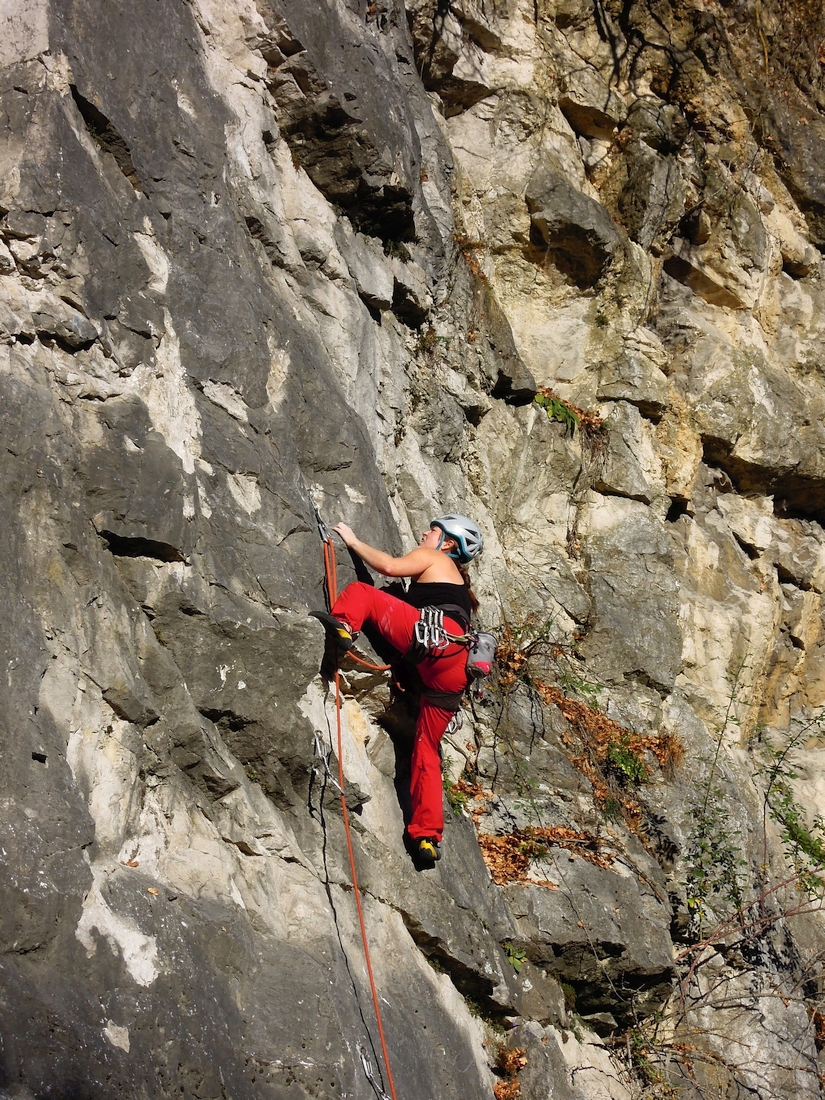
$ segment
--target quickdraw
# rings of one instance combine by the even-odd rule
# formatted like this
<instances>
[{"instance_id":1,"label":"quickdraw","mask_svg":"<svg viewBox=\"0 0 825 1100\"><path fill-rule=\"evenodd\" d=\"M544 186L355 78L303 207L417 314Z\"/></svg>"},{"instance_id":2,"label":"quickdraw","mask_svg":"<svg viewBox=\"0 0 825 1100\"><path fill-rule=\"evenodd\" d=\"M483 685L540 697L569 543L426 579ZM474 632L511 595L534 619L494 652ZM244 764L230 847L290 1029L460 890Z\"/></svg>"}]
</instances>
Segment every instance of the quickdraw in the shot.
<instances>
[{"instance_id":1,"label":"quickdraw","mask_svg":"<svg viewBox=\"0 0 825 1100\"><path fill-rule=\"evenodd\" d=\"M459 635L451 634L444 625L445 609L428 606L420 609L419 618L415 625L411 644L406 656L417 663L428 657L447 655L443 652L451 645L456 644L469 646L472 640L472 635L468 633Z\"/></svg>"}]
</instances>

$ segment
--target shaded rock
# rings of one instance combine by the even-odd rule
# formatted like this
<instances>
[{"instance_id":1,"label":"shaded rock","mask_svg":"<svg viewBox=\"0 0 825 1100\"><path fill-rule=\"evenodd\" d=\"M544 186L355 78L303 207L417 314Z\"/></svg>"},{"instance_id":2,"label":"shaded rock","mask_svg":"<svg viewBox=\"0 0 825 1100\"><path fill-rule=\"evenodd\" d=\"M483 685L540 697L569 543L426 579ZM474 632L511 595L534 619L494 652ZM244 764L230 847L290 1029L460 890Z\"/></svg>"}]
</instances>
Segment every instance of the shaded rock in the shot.
<instances>
[{"instance_id":1,"label":"shaded rock","mask_svg":"<svg viewBox=\"0 0 825 1100\"><path fill-rule=\"evenodd\" d=\"M664 267L667 274L678 281L683 283L710 304L731 309L745 309L748 303L743 295L726 283L712 264L705 261L700 253L681 238L674 238L673 243L673 255L665 260ZM705 239L709 239L710 231L709 226Z\"/></svg>"},{"instance_id":2,"label":"shaded rock","mask_svg":"<svg viewBox=\"0 0 825 1100\"><path fill-rule=\"evenodd\" d=\"M414 0L408 7L415 58L425 87L438 93L444 108L445 117L450 117L467 110L494 93L492 81L485 71L485 53L499 51L502 43L482 7L474 3L458 3L445 8L434 0Z\"/></svg>"},{"instance_id":3,"label":"shaded rock","mask_svg":"<svg viewBox=\"0 0 825 1100\"><path fill-rule=\"evenodd\" d=\"M640 97L629 107L626 125L635 137L664 156L678 152L684 143L689 133L689 127L678 105L651 97Z\"/></svg>"},{"instance_id":4,"label":"shaded rock","mask_svg":"<svg viewBox=\"0 0 825 1100\"><path fill-rule=\"evenodd\" d=\"M702 437L706 461L723 468L741 489L774 496L777 514L817 518L823 517L823 470L825 462L825 442L819 419L811 414L811 401L795 383L763 363L729 349L716 360L721 369L719 376L702 395L696 406L696 420Z\"/></svg>"},{"instance_id":5,"label":"shaded rock","mask_svg":"<svg viewBox=\"0 0 825 1100\"><path fill-rule=\"evenodd\" d=\"M51 303L38 302L32 313L33 324L38 335L54 337L73 348L86 347L95 341L100 335L96 326L78 311L66 304L55 299Z\"/></svg>"},{"instance_id":6,"label":"shaded rock","mask_svg":"<svg viewBox=\"0 0 825 1100\"><path fill-rule=\"evenodd\" d=\"M14 259L5 242L0 241L0 275L7 275L13 273L16 269Z\"/></svg>"},{"instance_id":7,"label":"shaded rock","mask_svg":"<svg viewBox=\"0 0 825 1100\"><path fill-rule=\"evenodd\" d=\"M610 140L617 128L627 118L627 107L622 97L610 87L596 70L588 66L568 70L560 79L561 90L557 103L573 129L586 137Z\"/></svg>"},{"instance_id":8,"label":"shaded rock","mask_svg":"<svg viewBox=\"0 0 825 1100\"><path fill-rule=\"evenodd\" d=\"M336 225L336 237L360 296L369 307L384 311L390 309L393 303L394 280L393 272L382 251L371 243L369 238L357 233L348 232L347 222L341 220Z\"/></svg>"},{"instance_id":9,"label":"shaded rock","mask_svg":"<svg viewBox=\"0 0 825 1100\"><path fill-rule=\"evenodd\" d=\"M406 262L394 256L388 260L393 279L393 288L391 304L392 310L400 320L412 327L417 328L423 323L433 303L427 279L419 266L413 262Z\"/></svg>"},{"instance_id":10,"label":"shaded rock","mask_svg":"<svg viewBox=\"0 0 825 1100\"><path fill-rule=\"evenodd\" d=\"M642 141L630 143L625 153L628 163L628 179L618 199L618 208L622 221L630 236L647 250L659 236L670 232L684 213L685 193L678 164L675 159L658 156Z\"/></svg>"},{"instance_id":11,"label":"shaded rock","mask_svg":"<svg viewBox=\"0 0 825 1100\"><path fill-rule=\"evenodd\" d=\"M536 395L537 385L534 377L524 363L516 348L509 322L492 289L486 281L474 277L472 281L473 306L489 348L489 355L484 358L482 364L491 396L513 405L529 404Z\"/></svg>"},{"instance_id":12,"label":"shaded rock","mask_svg":"<svg viewBox=\"0 0 825 1100\"><path fill-rule=\"evenodd\" d=\"M817 270L821 257L819 251L797 230L788 217L781 209L775 208L769 214L769 225L777 235L785 271L795 278L805 278Z\"/></svg>"},{"instance_id":13,"label":"shaded rock","mask_svg":"<svg viewBox=\"0 0 825 1100\"><path fill-rule=\"evenodd\" d=\"M618 1017L655 1011L669 995L673 964L669 927L669 906L650 891L618 873L599 869L580 860L570 861L563 851L556 856L562 878L561 889L552 891L540 886L507 887L507 894L519 918L523 934L531 927L533 961L547 968L576 991L576 1011L581 1014L607 1011Z\"/></svg>"},{"instance_id":14,"label":"shaded rock","mask_svg":"<svg viewBox=\"0 0 825 1100\"><path fill-rule=\"evenodd\" d=\"M130 396L114 399L106 404L100 415L101 438L97 447L90 449L84 464L83 477L94 513L96 526L112 552L130 555L141 552L165 560L183 560L191 550L193 533L184 510L186 483L180 460L168 447L160 435L151 429L148 412L141 398Z\"/></svg>"},{"instance_id":15,"label":"shaded rock","mask_svg":"<svg viewBox=\"0 0 825 1100\"><path fill-rule=\"evenodd\" d=\"M784 103L778 98L774 98L767 110L760 113L756 121L756 128L762 142L776 157L778 170L806 217L812 243L821 249L825 246L825 168L823 164L823 149L825 145L825 123L816 116L809 118L799 103Z\"/></svg>"},{"instance_id":16,"label":"shaded rock","mask_svg":"<svg viewBox=\"0 0 825 1100\"><path fill-rule=\"evenodd\" d=\"M620 246L620 234L609 214L603 206L571 185L563 173L553 167L540 167L531 178L525 193L525 199L531 218L531 224L539 240L552 255L555 263L579 286L591 286L597 282Z\"/></svg>"},{"instance_id":17,"label":"shaded rock","mask_svg":"<svg viewBox=\"0 0 825 1100\"><path fill-rule=\"evenodd\" d=\"M281 60L270 54L270 84L280 111L279 126L296 160L328 200L345 212L357 229L386 241L403 241L415 238L413 202L420 186L416 166L420 161L418 140L407 102L387 75L380 52L356 39L337 5L329 3L324 20L315 20L298 4L288 1L267 6L277 20L285 18L303 49Z\"/></svg>"}]
</instances>

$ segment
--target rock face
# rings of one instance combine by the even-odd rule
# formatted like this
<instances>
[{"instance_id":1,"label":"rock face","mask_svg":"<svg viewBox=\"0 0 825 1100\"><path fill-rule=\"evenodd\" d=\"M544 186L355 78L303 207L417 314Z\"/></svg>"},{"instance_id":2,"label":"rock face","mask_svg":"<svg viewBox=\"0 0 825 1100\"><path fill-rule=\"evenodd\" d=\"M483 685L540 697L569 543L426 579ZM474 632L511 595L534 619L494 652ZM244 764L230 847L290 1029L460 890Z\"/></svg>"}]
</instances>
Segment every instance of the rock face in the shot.
<instances>
[{"instance_id":1,"label":"rock face","mask_svg":"<svg viewBox=\"0 0 825 1100\"><path fill-rule=\"evenodd\" d=\"M638 3L328 0L312 7L289 0L8 0L0 17L0 378L3 619L0 974L0 1096L23 1098L448 1098L815 1097L821 1095L824 802L825 301L821 249L825 243L825 24L820 4L803 0ZM487 545L473 572L480 623L500 636L499 671L444 745L448 816L442 862L417 874L402 843L412 721L379 672L345 664L340 750L333 687L320 676L324 574L315 510L395 554L412 545L433 515L452 509L478 517ZM337 767L340 754L359 891L390 1067L382 1050L355 902ZM340 584L356 575L339 552Z\"/></svg>"}]
</instances>

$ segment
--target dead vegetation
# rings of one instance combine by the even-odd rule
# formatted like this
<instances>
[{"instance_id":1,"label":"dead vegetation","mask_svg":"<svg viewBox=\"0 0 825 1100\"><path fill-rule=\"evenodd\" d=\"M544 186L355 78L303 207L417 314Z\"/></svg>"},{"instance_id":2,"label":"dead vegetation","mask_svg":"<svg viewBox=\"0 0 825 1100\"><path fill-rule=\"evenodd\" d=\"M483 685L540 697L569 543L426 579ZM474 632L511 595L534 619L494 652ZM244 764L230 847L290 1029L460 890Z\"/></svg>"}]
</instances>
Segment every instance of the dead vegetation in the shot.
<instances>
[{"instance_id":1,"label":"dead vegetation","mask_svg":"<svg viewBox=\"0 0 825 1100\"><path fill-rule=\"evenodd\" d=\"M518 1075L527 1064L526 1051L522 1048L511 1048L501 1045L498 1049L494 1066L492 1071L502 1079L495 1082L493 1089L495 1100L515 1100L520 1096L521 1090Z\"/></svg>"},{"instance_id":2,"label":"dead vegetation","mask_svg":"<svg viewBox=\"0 0 825 1100\"><path fill-rule=\"evenodd\" d=\"M532 667L539 655L544 655L544 666L564 656L563 647L550 643L541 635L525 644L519 632L505 626L497 652L500 686L507 694L520 683L526 684L544 704L556 706L568 724L560 737L571 755L571 761L590 782L597 805L610 816L621 816L632 831L640 833L642 820L642 808L632 792L649 778L654 763L668 775L684 761L684 748L676 735L669 731L641 734L624 727L591 704L568 695L556 684L550 683ZM581 681L581 691L593 690Z\"/></svg>"},{"instance_id":3,"label":"dead vegetation","mask_svg":"<svg viewBox=\"0 0 825 1100\"><path fill-rule=\"evenodd\" d=\"M497 885L527 881L532 861L546 859L553 847L562 848L602 868L609 868L612 864L614 856L603 853L604 840L591 834L577 832L565 826L542 827L528 826L506 834L480 834L478 839L484 858L493 880ZM532 883L554 889L558 888L557 884L547 880L530 879Z\"/></svg>"}]
</instances>

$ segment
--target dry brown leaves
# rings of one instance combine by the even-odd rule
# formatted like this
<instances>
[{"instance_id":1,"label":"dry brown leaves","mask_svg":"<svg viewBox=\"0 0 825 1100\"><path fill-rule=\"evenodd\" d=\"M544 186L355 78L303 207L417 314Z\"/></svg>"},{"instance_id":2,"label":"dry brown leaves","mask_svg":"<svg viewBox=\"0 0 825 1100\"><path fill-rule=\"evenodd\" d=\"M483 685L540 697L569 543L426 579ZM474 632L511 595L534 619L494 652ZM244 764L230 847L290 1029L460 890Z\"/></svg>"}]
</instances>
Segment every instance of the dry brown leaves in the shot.
<instances>
[{"instance_id":1,"label":"dry brown leaves","mask_svg":"<svg viewBox=\"0 0 825 1100\"><path fill-rule=\"evenodd\" d=\"M450 791L453 798L458 797L464 804L473 821L477 825L480 817L487 812L492 795L491 791L486 790L478 783L473 783L460 778L456 783L451 785Z\"/></svg>"},{"instance_id":2,"label":"dry brown leaves","mask_svg":"<svg viewBox=\"0 0 825 1100\"><path fill-rule=\"evenodd\" d=\"M527 671L530 654L518 648L508 641L507 637L496 649L496 660L500 685L505 691L514 686L517 680Z\"/></svg>"},{"instance_id":3,"label":"dry brown leaves","mask_svg":"<svg viewBox=\"0 0 825 1100\"><path fill-rule=\"evenodd\" d=\"M515 1100L520 1094L520 1085L516 1077L527 1064L526 1050L522 1048L507 1049L503 1045L498 1048L494 1072L505 1075L505 1079L495 1083L493 1089L496 1100Z\"/></svg>"},{"instance_id":4,"label":"dry brown leaves","mask_svg":"<svg viewBox=\"0 0 825 1100\"><path fill-rule=\"evenodd\" d=\"M583 739L591 752L599 762L605 762L610 745L620 744L639 756L649 751L655 758L662 769L672 769L684 761L684 748L676 735L669 731L658 734L640 735L622 726L603 713L595 710L586 704L567 697L557 686L534 680L535 687L544 702L556 705L571 726Z\"/></svg>"},{"instance_id":5,"label":"dry brown leaves","mask_svg":"<svg viewBox=\"0 0 825 1100\"><path fill-rule=\"evenodd\" d=\"M606 715L581 702L572 699L565 695L559 687L539 681L535 681L535 687L544 702L556 705L568 722L592 744L598 748L603 748L605 753L609 744L627 733L625 729Z\"/></svg>"},{"instance_id":6,"label":"dry brown leaves","mask_svg":"<svg viewBox=\"0 0 825 1100\"><path fill-rule=\"evenodd\" d=\"M526 881L532 860L547 856L550 847L563 848L600 867L608 868L612 865L613 857L602 852L602 841L593 835L577 832L565 826L541 827L528 827L506 834L480 834L478 838L485 862L495 883L499 885ZM553 888L556 884L544 882L539 884Z\"/></svg>"}]
</instances>

